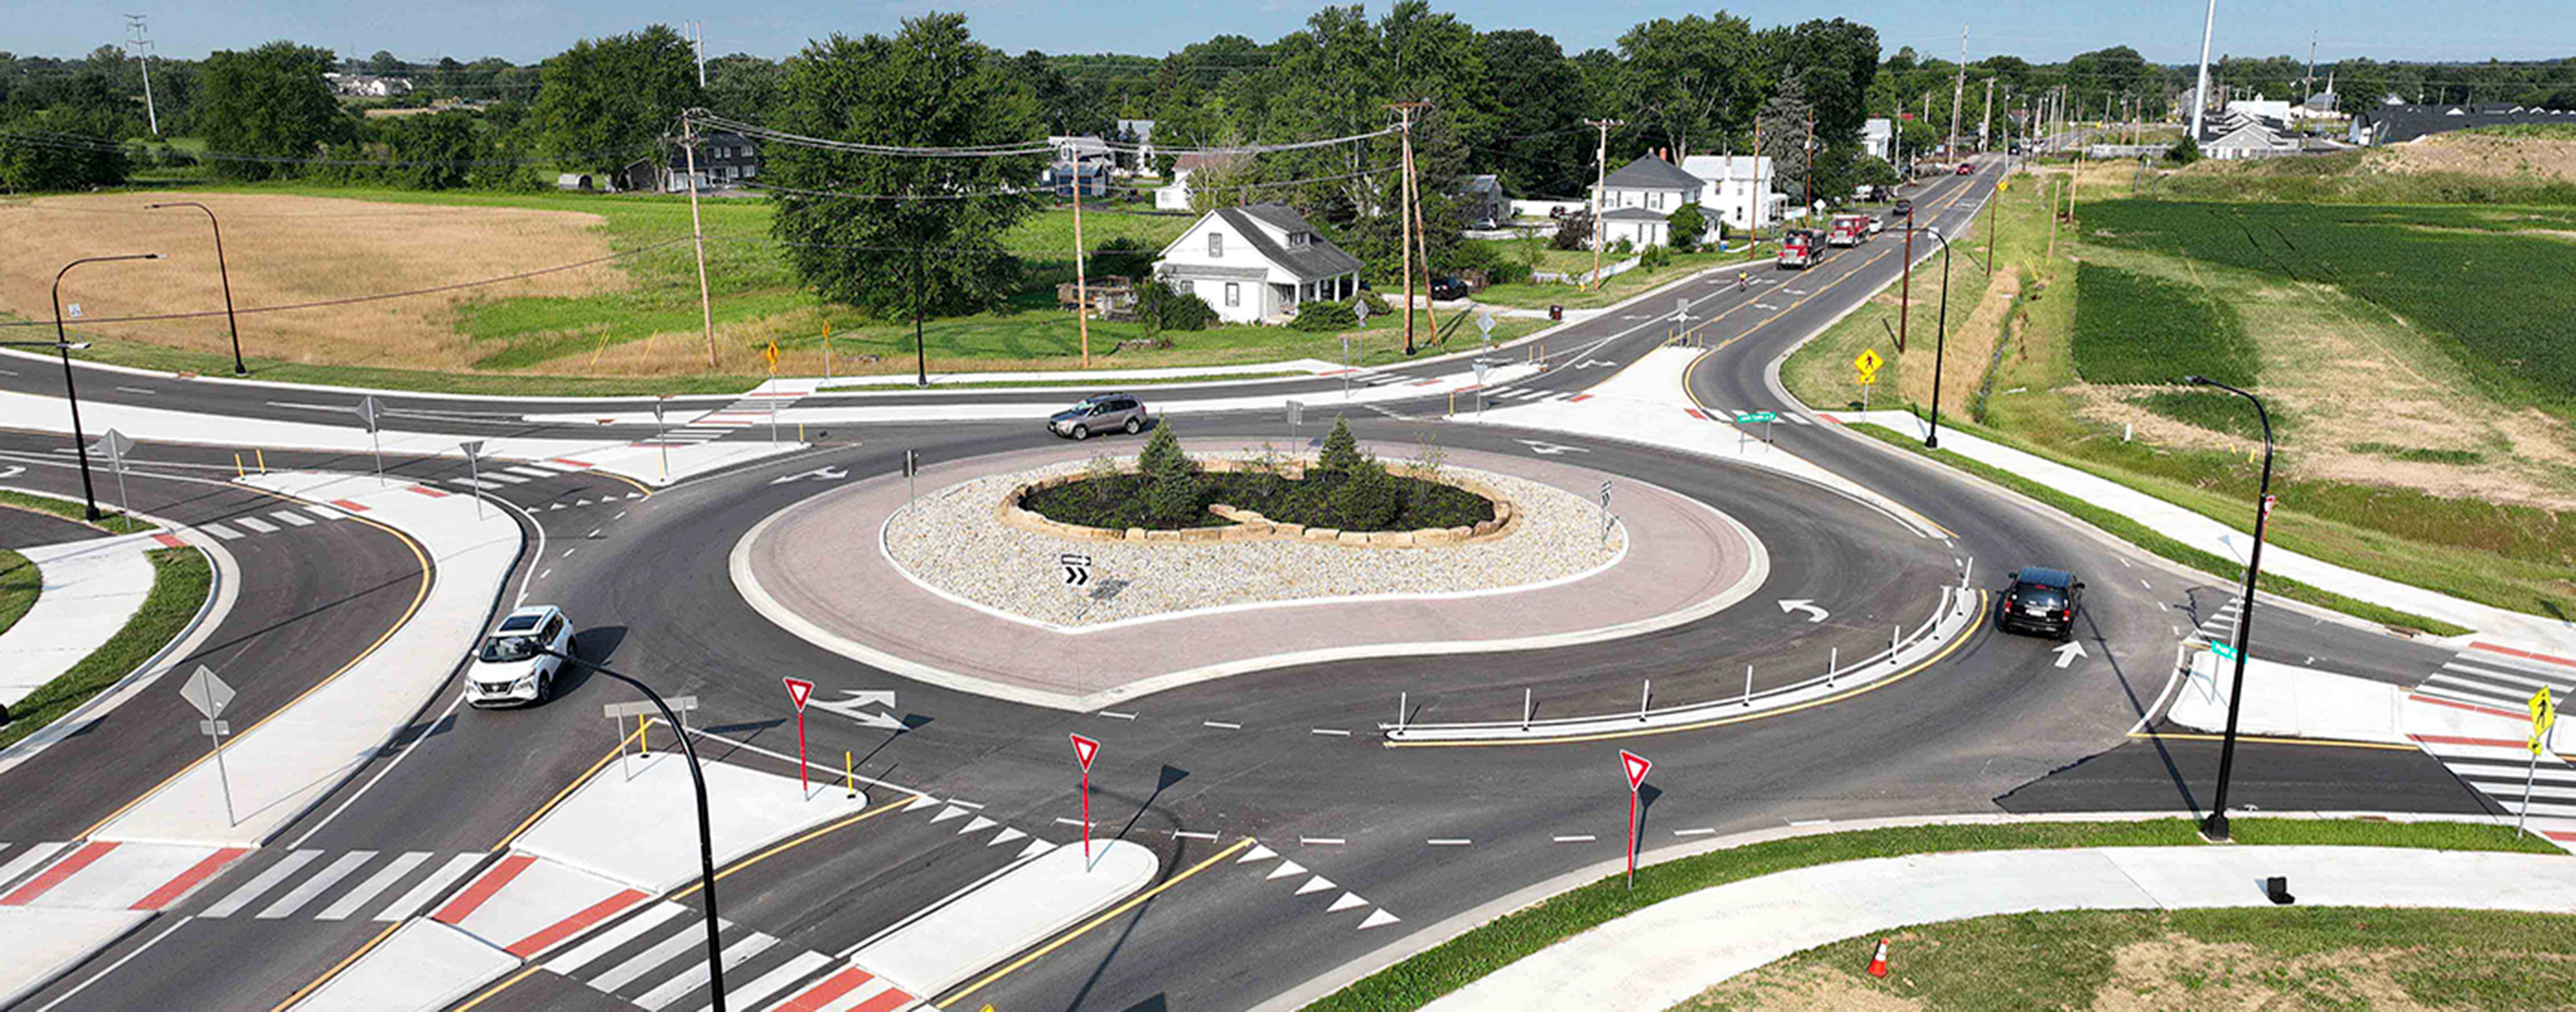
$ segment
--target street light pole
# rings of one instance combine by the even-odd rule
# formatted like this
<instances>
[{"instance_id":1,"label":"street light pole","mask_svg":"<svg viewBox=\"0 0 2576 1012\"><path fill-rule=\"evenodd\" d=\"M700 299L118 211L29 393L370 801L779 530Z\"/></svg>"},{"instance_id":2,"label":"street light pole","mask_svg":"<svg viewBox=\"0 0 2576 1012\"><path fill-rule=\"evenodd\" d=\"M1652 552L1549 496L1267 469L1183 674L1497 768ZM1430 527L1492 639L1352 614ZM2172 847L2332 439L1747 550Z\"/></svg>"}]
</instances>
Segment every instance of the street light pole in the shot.
<instances>
[{"instance_id":1,"label":"street light pole","mask_svg":"<svg viewBox=\"0 0 2576 1012\"><path fill-rule=\"evenodd\" d=\"M147 209L158 209L176 207L193 207L206 213L209 217L218 258L219 272L226 303L228 328L235 357L235 375L242 378L248 375L241 348L232 294L229 287L228 269L221 241L219 222L211 208L196 201L154 203L147 205Z\"/></svg>"},{"instance_id":2,"label":"street light pole","mask_svg":"<svg viewBox=\"0 0 2576 1012\"><path fill-rule=\"evenodd\" d=\"M2212 840L2223 841L2229 839L2229 825L2226 813L2250 637L2250 626L2266 524L2271 506L2268 484L2273 462L2273 439L2266 409L2256 394L2198 375L2183 378L2185 384L2214 387L2244 398L2253 404L2264 432L2264 458L2259 487L2253 545L2250 551L2235 632L2235 667L2214 803L2202 826L2202 834Z\"/></svg>"},{"instance_id":3,"label":"street light pole","mask_svg":"<svg viewBox=\"0 0 2576 1012\"><path fill-rule=\"evenodd\" d=\"M707 792L699 760L687 733L682 730L678 735L693 780L696 802L702 870L700 889L706 900L706 945L713 1012L726 1012L727 1007L715 881ZM538 653L574 663L632 686L644 693L676 731L683 726L661 696L643 682L600 665L544 647L538 647Z\"/></svg>"},{"instance_id":4,"label":"street light pole","mask_svg":"<svg viewBox=\"0 0 2576 1012\"><path fill-rule=\"evenodd\" d=\"M69 354L72 346L66 335L60 297L60 287L63 277L73 268L90 263L135 260L160 260L159 253L147 253L85 258L78 259L64 266L58 273L52 284L52 301L57 332L56 348L61 357L74 432L74 443L78 457L84 493L85 519L95 522L101 518L93 489L86 443L79 412L73 371Z\"/></svg>"},{"instance_id":5,"label":"street light pole","mask_svg":"<svg viewBox=\"0 0 2576 1012\"><path fill-rule=\"evenodd\" d=\"M1937 449L1938 413L1946 338L1946 311L1947 291L1950 275L1950 243L1935 225L1924 230L1940 242L1943 261L1942 283L1936 327L1936 353L1933 394L1930 417L1930 425L1924 444L1927 449Z\"/></svg>"}]
</instances>

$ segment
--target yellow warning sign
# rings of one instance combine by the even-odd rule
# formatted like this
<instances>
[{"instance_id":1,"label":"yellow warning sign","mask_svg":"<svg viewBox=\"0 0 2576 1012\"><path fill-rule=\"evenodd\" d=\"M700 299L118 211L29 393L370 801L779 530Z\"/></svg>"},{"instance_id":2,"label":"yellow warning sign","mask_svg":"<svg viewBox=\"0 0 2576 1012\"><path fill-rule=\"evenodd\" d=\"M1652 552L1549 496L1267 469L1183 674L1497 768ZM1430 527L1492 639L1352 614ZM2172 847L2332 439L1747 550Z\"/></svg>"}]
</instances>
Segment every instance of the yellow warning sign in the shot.
<instances>
[{"instance_id":1,"label":"yellow warning sign","mask_svg":"<svg viewBox=\"0 0 2576 1012\"><path fill-rule=\"evenodd\" d=\"M2547 739L2557 717L2553 699L2549 688L2543 687L2535 692L2529 703L2532 725L2529 747L2533 755L2540 755L2544 750Z\"/></svg>"},{"instance_id":2,"label":"yellow warning sign","mask_svg":"<svg viewBox=\"0 0 2576 1012\"><path fill-rule=\"evenodd\" d=\"M775 340L773 338L763 351L763 356L772 375L775 375L780 358L780 352Z\"/></svg>"},{"instance_id":3,"label":"yellow warning sign","mask_svg":"<svg viewBox=\"0 0 2576 1012\"><path fill-rule=\"evenodd\" d=\"M1865 375L1875 373L1884 363L1883 358L1876 353L1874 349L1865 349L1852 361L1858 371Z\"/></svg>"}]
</instances>

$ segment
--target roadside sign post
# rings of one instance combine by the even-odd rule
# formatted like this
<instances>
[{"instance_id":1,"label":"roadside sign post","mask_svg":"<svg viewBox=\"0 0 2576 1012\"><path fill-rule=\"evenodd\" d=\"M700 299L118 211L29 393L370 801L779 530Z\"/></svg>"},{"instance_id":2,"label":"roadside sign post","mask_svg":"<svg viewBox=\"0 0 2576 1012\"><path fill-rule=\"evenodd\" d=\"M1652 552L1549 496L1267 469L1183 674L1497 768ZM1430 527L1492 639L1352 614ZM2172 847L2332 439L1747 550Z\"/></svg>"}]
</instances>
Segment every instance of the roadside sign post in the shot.
<instances>
[{"instance_id":1,"label":"roadside sign post","mask_svg":"<svg viewBox=\"0 0 2576 1012\"><path fill-rule=\"evenodd\" d=\"M1342 355L1342 383L1345 400L1349 400L1350 392L1352 338L1346 335L1340 339ZM1364 325L1366 313L1365 304L1361 303L1356 310Z\"/></svg>"},{"instance_id":2,"label":"roadside sign post","mask_svg":"<svg viewBox=\"0 0 2576 1012\"><path fill-rule=\"evenodd\" d=\"M1480 418L1484 402L1484 387L1490 367L1488 363L1480 358L1473 363L1474 374L1476 382L1476 413Z\"/></svg>"},{"instance_id":3,"label":"roadside sign post","mask_svg":"<svg viewBox=\"0 0 2576 1012\"><path fill-rule=\"evenodd\" d=\"M1601 541L1606 545L1607 536L1611 523L1610 515L1608 509L1611 498L1611 481L1606 479L1601 482L1598 495L1601 518Z\"/></svg>"},{"instance_id":4,"label":"roadside sign post","mask_svg":"<svg viewBox=\"0 0 2576 1012\"><path fill-rule=\"evenodd\" d=\"M131 518L130 498L127 491L125 456L136 444L113 427L105 432L95 451L104 453L117 477L120 510Z\"/></svg>"},{"instance_id":5,"label":"roadside sign post","mask_svg":"<svg viewBox=\"0 0 2576 1012\"><path fill-rule=\"evenodd\" d=\"M1302 414L1303 406L1299 401L1289 400L1286 404L1286 419L1292 431L1292 443L1298 439L1298 430L1302 423Z\"/></svg>"},{"instance_id":6,"label":"roadside sign post","mask_svg":"<svg viewBox=\"0 0 2576 1012\"><path fill-rule=\"evenodd\" d=\"M1058 565L1063 571L1063 581L1065 586L1078 589L1088 586L1092 578L1091 567L1093 563L1089 555L1082 553L1060 553L1058 557Z\"/></svg>"},{"instance_id":7,"label":"roadside sign post","mask_svg":"<svg viewBox=\"0 0 2576 1012\"><path fill-rule=\"evenodd\" d=\"M380 427L381 407L375 396L369 395L362 399L361 403L354 409L369 433L379 479L380 485L385 483L380 441Z\"/></svg>"},{"instance_id":8,"label":"roadside sign post","mask_svg":"<svg viewBox=\"0 0 2576 1012\"><path fill-rule=\"evenodd\" d=\"M1090 869L1091 847L1091 823L1088 804L1088 773L1100 747L1100 742L1077 734L1068 734L1080 768L1081 815L1086 871Z\"/></svg>"},{"instance_id":9,"label":"roadside sign post","mask_svg":"<svg viewBox=\"0 0 2576 1012\"><path fill-rule=\"evenodd\" d=\"M1490 346L1492 342L1491 335L1495 325L1491 312L1479 313L1476 319L1476 323L1485 344Z\"/></svg>"},{"instance_id":10,"label":"roadside sign post","mask_svg":"<svg viewBox=\"0 0 2576 1012\"><path fill-rule=\"evenodd\" d=\"M486 441L479 440L462 442L459 446L469 460L469 483L475 490L473 497L475 501L478 521L483 518L483 509L482 485L479 481L479 454Z\"/></svg>"},{"instance_id":11,"label":"roadside sign post","mask_svg":"<svg viewBox=\"0 0 2576 1012\"><path fill-rule=\"evenodd\" d=\"M228 825L238 825L229 791L228 773L223 760L222 738L231 732L228 723L219 718L235 696L235 691L201 663L182 685L182 697L204 716L198 727L210 738L212 755L218 772Z\"/></svg>"},{"instance_id":12,"label":"roadside sign post","mask_svg":"<svg viewBox=\"0 0 2576 1012\"><path fill-rule=\"evenodd\" d=\"M768 387L772 442L773 447L778 443L778 403L776 383L780 352L773 338L764 350L763 355L767 365L769 374Z\"/></svg>"},{"instance_id":13,"label":"roadside sign post","mask_svg":"<svg viewBox=\"0 0 2576 1012\"><path fill-rule=\"evenodd\" d=\"M815 686L813 682L792 677L783 677L782 681L789 695L795 711L799 749L800 799L810 801L811 796L808 775L806 734L804 717L807 704L811 699Z\"/></svg>"},{"instance_id":14,"label":"roadside sign post","mask_svg":"<svg viewBox=\"0 0 2576 1012\"><path fill-rule=\"evenodd\" d=\"M2529 740L2530 755L2523 801L2517 820L2517 836L2521 833L2526 822L2536 771L2537 759L2546 749L2547 740L2557 716L2550 689L2545 686L2537 690L2529 702L2531 718L2531 734Z\"/></svg>"},{"instance_id":15,"label":"roadside sign post","mask_svg":"<svg viewBox=\"0 0 2576 1012\"><path fill-rule=\"evenodd\" d=\"M667 480L669 476L668 461L668 443L666 433L666 419L665 414L666 402L671 395L661 394L656 396L652 408L657 432L655 441L659 454L661 476Z\"/></svg>"},{"instance_id":16,"label":"roadside sign post","mask_svg":"<svg viewBox=\"0 0 2576 1012\"><path fill-rule=\"evenodd\" d=\"M1637 851L1637 817L1638 797L1642 784L1652 767L1652 762L1622 748L1620 755L1623 771L1630 790L1630 801L1628 813L1626 857L1627 865L1627 888L1633 890Z\"/></svg>"},{"instance_id":17,"label":"roadside sign post","mask_svg":"<svg viewBox=\"0 0 2576 1012\"><path fill-rule=\"evenodd\" d=\"M1739 447L1741 448L1743 435L1741 426L1760 423L1765 425L1765 444L1770 445L1773 441L1773 426L1779 417L1777 411L1742 411L1737 413L1735 420L1739 427Z\"/></svg>"},{"instance_id":18,"label":"roadside sign post","mask_svg":"<svg viewBox=\"0 0 2576 1012\"><path fill-rule=\"evenodd\" d=\"M902 470L907 482L907 509L911 508L917 499L915 482L919 468L919 457L917 451L908 449L904 451Z\"/></svg>"},{"instance_id":19,"label":"roadside sign post","mask_svg":"<svg viewBox=\"0 0 2576 1012\"><path fill-rule=\"evenodd\" d=\"M1853 361L1857 373L1858 383L1862 388L1864 396L1864 413L1868 410L1870 389L1874 386L1876 373L1884 364L1884 359L1876 353L1874 349L1864 349Z\"/></svg>"},{"instance_id":20,"label":"roadside sign post","mask_svg":"<svg viewBox=\"0 0 2576 1012\"><path fill-rule=\"evenodd\" d=\"M1674 337L1679 338L1689 333L1688 323L1689 319L1688 312L1690 301L1687 297L1676 297L1676 307Z\"/></svg>"}]
</instances>

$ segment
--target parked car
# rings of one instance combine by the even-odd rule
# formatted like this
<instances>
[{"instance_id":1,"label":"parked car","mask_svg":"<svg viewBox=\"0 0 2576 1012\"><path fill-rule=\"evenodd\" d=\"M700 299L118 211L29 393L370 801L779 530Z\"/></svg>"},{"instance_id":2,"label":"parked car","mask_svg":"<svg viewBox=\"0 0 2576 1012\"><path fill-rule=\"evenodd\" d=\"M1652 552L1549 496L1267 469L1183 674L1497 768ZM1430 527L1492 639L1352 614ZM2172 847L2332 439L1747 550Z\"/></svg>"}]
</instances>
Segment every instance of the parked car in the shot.
<instances>
[{"instance_id":1,"label":"parked car","mask_svg":"<svg viewBox=\"0 0 2576 1012\"><path fill-rule=\"evenodd\" d=\"M532 704L550 698L562 661L560 656L569 652L573 633L564 612L554 606L523 606L510 613L496 627L477 650L467 671L466 702L476 707Z\"/></svg>"},{"instance_id":2,"label":"parked car","mask_svg":"<svg viewBox=\"0 0 2576 1012\"><path fill-rule=\"evenodd\" d=\"M1119 393L1092 396L1070 408L1051 415L1047 426L1053 434L1083 441L1094 434L1121 431L1130 434L1139 433L1148 423L1148 414L1136 396Z\"/></svg>"},{"instance_id":3,"label":"parked car","mask_svg":"<svg viewBox=\"0 0 2576 1012\"><path fill-rule=\"evenodd\" d=\"M2004 589L1997 613L1997 628L2007 631L2026 631L2054 636L2060 641L2071 640L2085 584L2065 570L2031 566L2016 571L2010 584Z\"/></svg>"},{"instance_id":4,"label":"parked car","mask_svg":"<svg viewBox=\"0 0 2576 1012\"><path fill-rule=\"evenodd\" d=\"M1971 175L1974 170L1973 164L1966 162L1961 162L1956 169L1956 174L1962 176Z\"/></svg>"},{"instance_id":5,"label":"parked car","mask_svg":"<svg viewBox=\"0 0 2576 1012\"><path fill-rule=\"evenodd\" d=\"M1429 298L1438 301L1447 301L1467 298L1472 292L1465 281L1455 276L1447 276L1431 280L1429 288Z\"/></svg>"}]
</instances>

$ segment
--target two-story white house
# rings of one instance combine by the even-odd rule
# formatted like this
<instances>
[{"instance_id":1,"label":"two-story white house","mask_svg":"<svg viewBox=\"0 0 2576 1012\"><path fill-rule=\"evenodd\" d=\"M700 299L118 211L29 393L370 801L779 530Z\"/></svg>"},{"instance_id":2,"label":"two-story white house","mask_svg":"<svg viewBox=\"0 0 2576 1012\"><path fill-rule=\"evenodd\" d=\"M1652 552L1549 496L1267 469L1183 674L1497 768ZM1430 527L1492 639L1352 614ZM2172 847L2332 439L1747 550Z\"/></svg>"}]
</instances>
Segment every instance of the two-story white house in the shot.
<instances>
[{"instance_id":1,"label":"two-story white house","mask_svg":"<svg viewBox=\"0 0 2576 1012\"><path fill-rule=\"evenodd\" d=\"M1349 299L1356 295L1361 261L1326 240L1297 212L1283 204L1268 203L1242 207L1221 207L1207 213L1162 251L1154 267L1155 277L1179 291L1200 296L1223 321L1237 323L1281 323L1304 301Z\"/></svg>"},{"instance_id":2,"label":"two-story white house","mask_svg":"<svg viewBox=\"0 0 2576 1012\"><path fill-rule=\"evenodd\" d=\"M1681 207L1701 203L1705 182L1660 157L1649 153L1608 174L1598 189L1601 222L1595 241L1614 246L1624 239L1637 248L1653 245L1670 245L1667 217Z\"/></svg>"},{"instance_id":3,"label":"two-story white house","mask_svg":"<svg viewBox=\"0 0 2576 1012\"><path fill-rule=\"evenodd\" d=\"M1699 202L1710 217L1735 230L1767 227L1778 220L1778 202L1786 198L1774 192L1774 159L1767 157L1716 155L1690 155L1683 159L1682 170L1703 182L1705 188Z\"/></svg>"}]
</instances>

